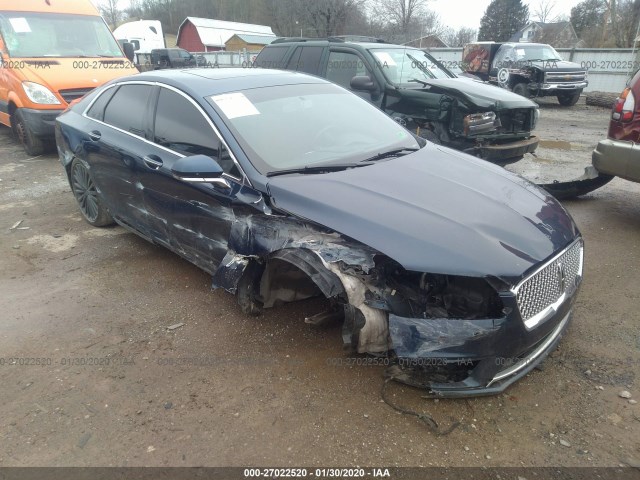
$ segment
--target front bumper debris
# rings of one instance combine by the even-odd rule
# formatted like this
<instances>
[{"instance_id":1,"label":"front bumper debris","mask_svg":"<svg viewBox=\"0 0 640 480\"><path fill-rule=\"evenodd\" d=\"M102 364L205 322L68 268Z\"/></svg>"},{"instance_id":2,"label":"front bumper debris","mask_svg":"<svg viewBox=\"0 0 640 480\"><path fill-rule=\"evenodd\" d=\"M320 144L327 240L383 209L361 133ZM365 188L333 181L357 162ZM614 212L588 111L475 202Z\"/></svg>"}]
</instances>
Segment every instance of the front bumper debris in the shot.
<instances>
[{"instance_id":1,"label":"front bumper debris","mask_svg":"<svg viewBox=\"0 0 640 480\"><path fill-rule=\"evenodd\" d=\"M503 144L484 145L472 148L473 152L485 160L503 165L514 162L521 159L527 153L534 153L539 144L539 138L536 136L532 136L527 139L517 141Z\"/></svg>"}]
</instances>

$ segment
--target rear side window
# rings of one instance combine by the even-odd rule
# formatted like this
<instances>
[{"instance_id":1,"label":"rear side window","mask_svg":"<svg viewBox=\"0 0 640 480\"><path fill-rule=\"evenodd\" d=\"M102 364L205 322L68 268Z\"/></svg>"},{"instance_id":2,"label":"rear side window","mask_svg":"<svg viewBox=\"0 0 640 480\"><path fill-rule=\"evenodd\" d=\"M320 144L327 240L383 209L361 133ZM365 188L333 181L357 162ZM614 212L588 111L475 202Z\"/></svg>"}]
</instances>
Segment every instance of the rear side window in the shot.
<instances>
[{"instance_id":1,"label":"rear side window","mask_svg":"<svg viewBox=\"0 0 640 480\"><path fill-rule=\"evenodd\" d=\"M141 137L145 137L145 118L148 100L153 88L147 85L122 85L108 103L104 112L104 122L108 124Z\"/></svg>"},{"instance_id":2,"label":"rear side window","mask_svg":"<svg viewBox=\"0 0 640 480\"><path fill-rule=\"evenodd\" d=\"M284 58L289 48L288 46L267 46L261 51L256 60L256 66L263 68L283 69L285 67L284 62Z\"/></svg>"},{"instance_id":3,"label":"rear side window","mask_svg":"<svg viewBox=\"0 0 640 480\"><path fill-rule=\"evenodd\" d=\"M166 88L161 88L156 111L154 134L154 142L164 147L186 156L201 154L209 156L215 159L226 173L241 179L240 173L220 140L203 115L191 102L181 95Z\"/></svg>"},{"instance_id":4,"label":"rear side window","mask_svg":"<svg viewBox=\"0 0 640 480\"><path fill-rule=\"evenodd\" d=\"M323 50L323 47L317 46L298 46L296 49L287 66L287 70L294 70L306 73L314 74L318 74L319 65Z\"/></svg>"},{"instance_id":5,"label":"rear side window","mask_svg":"<svg viewBox=\"0 0 640 480\"><path fill-rule=\"evenodd\" d=\"M117 87L113 87L108 89L101 94L99 96L95 101L91 107L87 112L87 116L103 122L105 108L111 99L114 94L118 89Z\"/></svg>"}]
</instances>

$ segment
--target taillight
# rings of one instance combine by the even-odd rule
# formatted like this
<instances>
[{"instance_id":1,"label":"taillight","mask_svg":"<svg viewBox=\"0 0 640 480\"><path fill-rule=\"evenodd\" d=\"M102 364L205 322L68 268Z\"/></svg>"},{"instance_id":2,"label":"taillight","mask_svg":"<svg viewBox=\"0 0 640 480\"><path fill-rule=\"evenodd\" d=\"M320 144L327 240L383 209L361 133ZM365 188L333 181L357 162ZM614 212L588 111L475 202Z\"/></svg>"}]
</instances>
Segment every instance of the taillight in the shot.
<instances>
[{"instance_id":1,"label":"taillight","mask_svg":"<svg viewBox=\"0 0 640 480\"><path fill-rule=\"evenodd\" d=\"M621 95L617 98L613 108L612 119L627 122L632 120L634 115L635 107L635 99L633 94L630 88L625 88Z\"/></svg>"}]
</instances>

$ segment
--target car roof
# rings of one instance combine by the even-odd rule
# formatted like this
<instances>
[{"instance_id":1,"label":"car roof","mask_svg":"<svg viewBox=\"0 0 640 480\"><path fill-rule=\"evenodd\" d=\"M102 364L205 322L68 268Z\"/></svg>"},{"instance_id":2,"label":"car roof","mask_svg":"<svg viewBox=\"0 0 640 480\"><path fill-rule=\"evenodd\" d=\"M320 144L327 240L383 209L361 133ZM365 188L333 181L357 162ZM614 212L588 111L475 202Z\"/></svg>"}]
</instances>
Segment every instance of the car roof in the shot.
<instances>
[{"instance_id":1,"label":"car roof","mask_svg":"<svg viewBox=\"0 0 640 480\"><path fill-rule=\"evenodd\" d=\"M196 97L201 97L241 90L274 86L296 84L332 84L327 81L318 77L296 72L280 70L249 68L189 68L191 69L160 70L138 74L117 79L114 83L119 83L129 81L143 81L164 83L189 93Z\"/></svg>"},{"instance_id":2,"label":"car roof","mask_svg":"<svg viewBox=\"0 0 640 480\"><path fill-rule=\"evenodd\" d=\"M301 38L275 42L265 47L266 48L273 48L281 46L303 45L312 46L325 46L329 45L337 47L346 46L352 46L361 47L365 49L371 49L375 48L379 49L392 48L405 48L407 49L420 50L414 47L383 42L359 41L352 40L338 41L334 41L326 39L305 39Z\"/></svg>"},{"instance_id":3,"label":"car roof","mask_svg":"<svg viewBox=\"0 0 640 480\"><path fill-rule=\"evenodd\" d=\"M505 45L512 46L512 47L523 46L548 46L548 44L539 43L531 42L507 42L503 44Z\"/></svg>"}]
</instances>

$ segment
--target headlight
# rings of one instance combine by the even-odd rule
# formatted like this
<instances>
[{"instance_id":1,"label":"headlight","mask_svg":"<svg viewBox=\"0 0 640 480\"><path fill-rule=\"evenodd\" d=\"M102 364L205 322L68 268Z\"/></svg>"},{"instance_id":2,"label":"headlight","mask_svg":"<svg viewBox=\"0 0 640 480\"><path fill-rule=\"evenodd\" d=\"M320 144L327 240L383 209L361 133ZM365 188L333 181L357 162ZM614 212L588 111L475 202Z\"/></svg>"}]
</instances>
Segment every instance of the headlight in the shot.
<instances>
[{"instance_id":1,"label":"headlight","mask_svg":"<svg viewBox=\"0 0 640 480\"><path fill-rule=\"evenodd\" d=\"M30 82L23 82L22 85L25 92L30 101L37 104L60 104L60 102L50 90L44 86L36 83Z\"/></svg>"},{"instance_id":2,"label":"headlight","mask_svg":"<svg viewBox=\"0 0 640 480\"><path fill-rule=\"evenodd\" d=\"M487 133L495 131L497 126L496 123L496 114L493 112L485 112L483 113L471 114L464 117L463 123L464 127L464 135L474 135Z\"/></svg>"},{"instance_id":3,"label":"headlight","mask_svg":"<svg viewBox=\"0 0 640 480\"><path fill-rule=\"evenodd\" d=\"M540 113L539 108L535 108L534 110L534 114L533 119L531 130L533 130L536 128L538 121L540 117Z\"/></svg>"}]
</instances>

